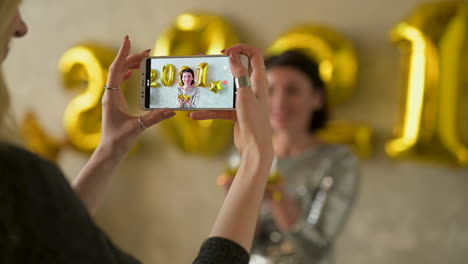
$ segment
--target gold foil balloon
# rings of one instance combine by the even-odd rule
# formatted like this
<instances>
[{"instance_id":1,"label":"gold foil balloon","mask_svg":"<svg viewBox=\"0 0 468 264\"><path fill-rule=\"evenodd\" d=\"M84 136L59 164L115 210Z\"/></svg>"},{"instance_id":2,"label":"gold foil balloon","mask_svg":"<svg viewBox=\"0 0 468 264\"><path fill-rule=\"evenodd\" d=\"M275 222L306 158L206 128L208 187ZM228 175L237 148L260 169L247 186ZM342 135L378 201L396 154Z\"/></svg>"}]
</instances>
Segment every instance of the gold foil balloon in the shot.
<instances>
[{"instance_id":1,"label":"gold foil balloon","mask_svg":"<svg viewBox=\"0 0 468 264\"><path fill-rule=\"evenodd\" d=\"M215 155L229 144L232 137L232 122L224 120L207 120L195 122L188 117L186 112L180 113L173 118L177 118L172 122L167 122L161 123L165 136L173 142L178 147L185 152L190 153L194 153L209 156Z\"/></svg>"},{"instance_id":2,"label":"gold foil balloon","mask_svg":"<svg viewBox=\"0 0 468 264\"><path fill-rule=\"evenodd\" d=\"M180 99L184 101L187 101L191 99L191 96L187 95L180 94L178 97Z\"/></svg>"},{"instance_id":3,"label":"gold foil balloon","mask_svg":"<svg viewBox=\"0 0 468 264\"><path fill-rule=\"evenodd\" d=\"M162 82L164 86L168 87L172 86L175 80L175 68L174 66L170 64L165 64L162 69L162 73L161 82Z\"/></svg>"},{"instance_id":4,"label":"gold foil balloon","mask_svg":"<svg viewBox=\"0 0 468 264\"><path fill-rule=\"evenodd\" d=\"M21 131L22 137L27 148L38 155L51 161L56 162L61 150L65 146L65 142L57 139L48 134L43 128L34 112L30 111L26 113L26 114L22 122L21 127Z\"/></svg>"},{"instance_id":5,"label":"gold foil balloon","mask_svg":"<svg viewBox=\"0 0 468 264\"><path fill-rule=\"evenodd\" d=\"M319 73L326 86L328 103L330 108L334 108L338 105L343 102L353 93L356 82L358 63L355 50L351 42L345 36L334 30L320 25L312 24L308 24L293 28L280 36L269 48L266 53L267 56L278 55L288 50L295 49L299 50L319 64ZM334 143L347 144L351 146L360 157L367 157L371 151L371 130L368 126L344 121L331 121L324 130L320 131L317 135L323 140L327 142Z\"/></svg>"},{"instance_id":6,"label":"gold foil balloon","mask_svg":"<svg viewBox=\"0 0 468 264\"><path fill-rule=\"evenodd\" d=\"M372 148L372 131L367 125L354 123L352 122L335 120L328 123L326 128L317 132L317 134L320 138L326 142L344 144L349 145L353 150L359 157L366 158L370 156Z\"/></svg>"},{"instance_id":7,"label":"gold foil balloon","mask_svg":"<svg viewBox=\"0 0 468 264\"><path fill-rule=\"evenodd\" d=\"M158 87L159 85L156 80L157 80L157 71L153 69L151 69L150 76L150 87Z\"/></svg>"},{"instance_id":8,"label":"gold foil balloon","mask_svg":"<svg viewBox=\"0 0 468 264\"><path fill-rule=\"evenodd\" d=\"M165 56L169 55L174 56L176 55L187 56L196 54L197 52L207 54L220 54L221 50L239 42L238 35L229 23L219 16L206 13L181 13L176 19L174 24L161 34L156 42L153 52L154 56Z\"/></svg>"},{"instance_id":9,"label":"gold foil balloon","mask_svg":"<svg viewBox=\"0 0 468 264\"><path fill-rule=\"evenodd\" d=\"M280 36L269 48L266 53L267 56L278 55L290 49L298 49L313 58L319 65L320 74L327 87L329 105L333 107L347 99L352 93L355 87L358 64L356 53L352 44L346 37L334 30L320 25L312 24L305 25L293 28Z\"/></svg>"},{"instance_id":10,"label":"gold foil balloon","mask_svg":"<svg viewBox=\"0 0 468 264\"><path fill-rule=\"evenodd\" d=\"M221 84L221 81L211 81L211 84L209 90L210 91L216 94L221 90L223 90L223 88Z\"/></svg>"},{"instance_id":11,"label":"gold foil balloon","mask_svg":"<svg viewBox=\"0 0 468 264\"><path fill-rule=\"evenodd\" d=\"M232 155L229 160L227 165L224 170L223 174L217 178L217 183L219 186L223 186L234 178L239 168L240 159L240 155ZM276 159L274 159L270 172L267 183L267 190L271 192L272 199L279 202L282 198L282 194L278 191L272 190L271 187L276 185L280 183L283 179L280 173L276 167Z\"/></svg>"},{"instance_id":12,"label":"gold foil balloon","mask_svg":"<svg viewBox=\"0 0 468 264\"><path fill-rule=\"evenodd\" d=\"M219 16L203 13L183 13L177 17L175 23L159 36L154 47L153 52L154 56L190 56L198 52L206 54L219 54L222 49L233 45L239 42L238 36L229 23ZM166 138L175 143L183 152L207 155L216 155L228 145L232 139L232 122L223 120L194 121L188 117L185 111L162 123L161 127ZM206 78L202 70L200 86L207 87ZM200 81L200 77L196 81Z\"/></svg>"},{"instance_id":13,"label":"gold foil balloon","mask_svg":"<svg viewBox=\"0 0 468 264\"><path fill-rule=\"evenodd\" d=\"M468 134L466 128L461 125L466 122L468 115L466 107L466 93L468 70L468 4L464 2L442 2L422 5L418 8L408 17L391 30L391 40L398 45L402 52L404 79L404 101L401 112L401 120L397 127L396 138L387 143L386 150L389 156L397 158L413 158L424 159L456 165L468 165L468 155L467 142L463 142L463 134Z\"/></svg>"},{"instance_id":14,"label":"gold foil balloon","mask_svg":"<svg viewBox=\"0 0 468 264\"><path fill-rule=\"evenodd\" d=\"M104 91L103 87L106 83L107 71L115 56L115 50L99 45L78 45L66 51L61 58L59 62L59 70L66 88L71 89L76 89L81 88L82 92L77 95L67 106L64 114L64 124L65 130L69 143L76 149L83 152L90 153L98 146L101 134L101 99Z\"/></svg>"},{"instance_id":15,"label":"gold foil balloon","mask_svg":"<svg viewBox=\"0 0 468 264\"><path fill-rule=\"evenodd\" d=\"M200 63L198 67L197 68L197 81L195 85L201 87L207 87L207 77L208 67L208 63Z\"/></svg>"},{"instance_id":16,"label":"gold foil balloon","mask_svg":"<svg viewBox=\"0 0 468 264\"><path fill-rule=\"evenodd\" d=\"M226 167L224 170L224 177L219 178L218 180L220 185L223 185L227 179L234 178L238 170L239 166L237 163L236 167ZM282 177L281 175L276 169L273 164L272 171L271 169L267 183L268 184L273 185L278 184L281 180L282 182Z\"/></svg>"}]
</instances>

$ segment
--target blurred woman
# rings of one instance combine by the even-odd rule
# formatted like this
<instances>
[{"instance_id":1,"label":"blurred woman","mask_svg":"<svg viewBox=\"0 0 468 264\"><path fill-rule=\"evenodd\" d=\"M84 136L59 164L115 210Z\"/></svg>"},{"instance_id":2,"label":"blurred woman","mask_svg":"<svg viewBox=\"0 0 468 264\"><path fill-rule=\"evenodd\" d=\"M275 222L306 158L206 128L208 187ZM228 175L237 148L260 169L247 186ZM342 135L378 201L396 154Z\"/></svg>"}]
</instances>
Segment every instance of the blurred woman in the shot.
<instances>
[{"instance_id":1,"label":"blurred woman","mask_svg":"<svg viewBox=\"0 0 468 264\"><path fill-rule=\"evenodd\" d=\"M332 253L333 245L347 219L355 197L358 178L358 160L352 152L343 146L323 143L314 132L325 127L328 115L326 103L326 94L324 84L320 77L317 64L299 51L292 50L266 60L267 75L270 87L270 119L273 130L273 142L275 158L271 173L280 175L280 180L274 179L267 187L252 251L252 263L329 263ZM219 180L228 190L232 177L223 174ZM239 157L234 153L230 158L230 167L236 169Z\"/></svg>"}]
</instances>

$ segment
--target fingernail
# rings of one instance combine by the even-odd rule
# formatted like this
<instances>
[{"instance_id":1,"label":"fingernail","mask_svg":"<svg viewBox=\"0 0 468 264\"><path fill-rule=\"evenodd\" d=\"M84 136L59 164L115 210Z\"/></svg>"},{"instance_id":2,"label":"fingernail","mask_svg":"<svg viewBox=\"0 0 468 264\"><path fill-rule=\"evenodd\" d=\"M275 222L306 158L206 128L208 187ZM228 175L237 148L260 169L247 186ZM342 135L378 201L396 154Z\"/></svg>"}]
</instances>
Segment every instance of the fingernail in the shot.
<instances>
[{"instance_id":1,"label":"fingernail","mask_svg":"<svg viewBox=\"0 0 468 264\"><path fill-rule=\"evenodd\" d=\"M177 114L173 111L167 111L163 113L163 116L167 118L170 117L174 116L175 115Z\"/></svg>"},{"instance_id":2,"label":"fingernail","mask_svg":"<svg viewBox=\"0 0 468 264\"><path fill-rule=\"evenodd\" d=\"M223 49L222 48L221 53L224 53L225 51L225 49Z\"/></svg>"},{"instance_id":3,"label":"fingernail","mask_svg":"<svg viewBox=\"0 0 468 264\"><path fill-rule=\"evenodd\" d=\"M127 34L124 39L127 40L129 39L129 36Z\"/></svg>"},{"instance_id":4,"label":"fingernail","mask_svg":"<svg viewBox=\"0 0 468 264\"><path fill-rule=\"evenodd\" d=\"M143 52L147 53L151 52L151 49L148 49Z\"/></svg>"}]
</instances>

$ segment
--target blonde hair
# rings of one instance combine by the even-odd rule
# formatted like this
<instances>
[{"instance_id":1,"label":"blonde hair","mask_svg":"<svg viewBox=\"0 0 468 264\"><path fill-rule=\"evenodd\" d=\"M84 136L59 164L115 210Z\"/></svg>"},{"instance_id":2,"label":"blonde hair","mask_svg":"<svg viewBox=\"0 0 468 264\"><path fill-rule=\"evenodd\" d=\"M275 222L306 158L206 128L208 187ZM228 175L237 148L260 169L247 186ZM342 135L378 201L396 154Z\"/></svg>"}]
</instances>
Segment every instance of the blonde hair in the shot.
<instances>
[{"instance_id":1,"label":"blonde hair","mask_svg":"<svg viewBox=\"0 0 468 264\"><path fill-rule=\"evenodd\" d=\"M0 61L0 141L11 140L16 133L13 133L14 126L14 122L10 112L10 99L7 87L5 81L3 77L3 61ZM11 24L16 14L19 5L22 0L2 0L0 3L0 56L4 55L6 51L4 50L8 41L10 40L11 36L9 36L10 32L9 32Z\"/></svg>"}]
</instances>

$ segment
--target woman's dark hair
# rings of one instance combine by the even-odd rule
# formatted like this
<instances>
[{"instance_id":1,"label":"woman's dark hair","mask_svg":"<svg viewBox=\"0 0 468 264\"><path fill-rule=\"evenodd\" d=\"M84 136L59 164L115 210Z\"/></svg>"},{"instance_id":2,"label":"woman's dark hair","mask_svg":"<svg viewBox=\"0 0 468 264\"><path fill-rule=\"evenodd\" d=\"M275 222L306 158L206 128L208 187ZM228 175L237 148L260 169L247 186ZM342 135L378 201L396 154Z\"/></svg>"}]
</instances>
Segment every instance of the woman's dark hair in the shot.
<instances>
[{"instance_id":1,"label":"woman's dark hair","mask_svg":"<svg viewBox=\"0 0 468 264\"><path fill-rule=\"evenodd\" d=\"M289 50L279 55L270 57L265 60L266 69L270 69L278 67L291 67L305 74L310 80L312 84L312 88L320 93L323 101L323 107L311 114L311 118L309 126L309 132L314 132L325 127L329 115L326 94L325 85L320 76L318 64L302 52L298 50Z\"/></svg>"},{"instance_id":2,"label":"woman's dark hair","mask_svg":"<svg viewBox=\"0 0 468 264\"><path fill-rule=\"evenodd\" d=\"M180 74L180 78L182 81L182 77L185 72L187 72L191 73L193 79L192 80L191 85L195 84L194 83L195 75L194 76L194 72L191 68L187 68L183 70Z\"/></svg>"}]
</instances>

